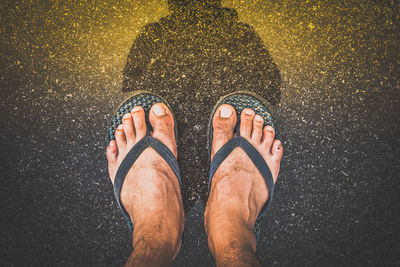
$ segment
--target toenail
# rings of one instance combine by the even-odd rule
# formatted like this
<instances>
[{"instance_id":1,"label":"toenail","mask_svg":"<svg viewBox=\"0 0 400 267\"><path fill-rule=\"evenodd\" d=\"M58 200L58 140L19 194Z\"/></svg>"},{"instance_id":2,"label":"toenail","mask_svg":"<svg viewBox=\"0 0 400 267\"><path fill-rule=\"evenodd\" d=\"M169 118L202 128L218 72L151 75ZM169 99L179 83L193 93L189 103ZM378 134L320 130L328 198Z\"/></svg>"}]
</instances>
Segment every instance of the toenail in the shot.
<instances>
[{"instance_id":1,"label":"toenail","mask_svg":"<svg viewBox=\"0 0 400 267\"><path fill-rule=\"evenodd\" d=\"M263 121L263 119L260 115L256 115L255 117L256 121L261 122Z\"/></svg>"},{"instance_id":2,"label":"toenail","mask_svg":"<svg viewBox=\"0 0 400 267\"><path fill-rule=\"evenodd\" d=\"M123 128L122 124L121 126L120 124L117 128L117 130L122 130Z\"/></svg>"},{"instance_id":3,"label":"toenail","mask_svg":"<svg viewBox=\"0 0 400 267\"><path fill-rule=\"evenodd\" d=\"M129 119L131 115L129 114L131 113L127 113L123 116L123 120L128 119Z\"/></svg>"},{"instance_id":4,"label":"toenail","mask_svg":"<svg viewBox=\"0 0 400 267\"><path fill-rule=\"evenodd\" d=\"M248 115L253 115L253 111L251 110L245 110L245 114Z\"/></svg>"},{"instance_id":5,"label":"toenail","mask_svg":"<svg viewBox=\"0 0 400 267\"><path fill-rule=\"evenodd\" d=\"M268 125L266 129L268 132L274 132L274 131L273 127Z\"/></svg>"},{"instance_id":6,"label":"toenail","mask_svg":"<svg viewBox=\"0 0 400 267\"><path fill-rule=\"evenodd\" d=\"M232 113L232 111L229 107L223 106L222 106L220 110L220 117L224 118L228 118L231 117Z\"/></svg>"},{"instance_id":7,"label":"toenail","mask_svg":"<svg viewBox=\"0 0 400 267\"><path fill-rule=\"evenodd\" d=\"M160 105L155 105L153 109L153 113L157 116L160 117L158 116L162 116L166 114L166 112L165 108L164 108Z\"/></svg>"},{"instance_id":8,"label":"toenail","mask_svg":"<svg viewBox=\"0 0 400 267\"><path fill-rule=\"evenodd\" d=\"M132 112L137 112L141 110L141 107L139 106L134 107L131 111Z\"/></svg>"}]
</instances>

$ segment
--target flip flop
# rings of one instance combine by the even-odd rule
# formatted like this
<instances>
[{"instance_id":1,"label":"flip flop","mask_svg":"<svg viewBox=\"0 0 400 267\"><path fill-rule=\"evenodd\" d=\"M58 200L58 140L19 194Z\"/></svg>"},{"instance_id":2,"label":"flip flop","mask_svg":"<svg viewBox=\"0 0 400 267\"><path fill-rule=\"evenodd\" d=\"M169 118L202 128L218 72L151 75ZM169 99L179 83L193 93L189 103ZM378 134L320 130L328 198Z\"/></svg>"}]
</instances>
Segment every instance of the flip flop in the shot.
<instances>
[{"instance_id":1,"label":"flip flop","mask_svg":"<svg viewBox=\"0 0 400 267\"><path fill-rule=\"evenodd\" d=\"M168 164L176 175L178 179L181 190L182 188L181 179L177 160L168 147L158 140L150 135L150 131L153 130L149 120L149 111L152 106L157 103L163 103L168 107L172 114L174 121L174 131L176 140L178 139L177 130L177 124L175 120L175 117L169 104L161 97L146 91L137 91L134 95L125 100L118 108L114 114L112 120L111 125L108 130L108 141L107 146L110 141L115 139L115 132L119 124L122 124L122 118L125 114L130 112L135 106L140 106L144 109L147 128L146 136L137 142L127 154L118 168L114 182L114 193L118 204L128 223L129 228L132 234L134 226L128 213L121 203L120 194L126 175L142 152L148 147L152 147Z\"/></svg>"},{"instance_id":2,"label":"flip flop","mask_svg":"<svg viewBox=\"0 0 400 267\"><path fill-rule=\"evenodd\" d=\"M264 123L263 127L270 125L275 129L275 139L277 139L277 129L273 119L265 103L266 101L259 96L251 92L245 91L240 91L221 97L215 106L211 114L208 127L208 147L210 159L211 159L211 150L213 134L213 130L212 121L217 108L223 104L228 104L234 107L237 115L237 122L233 131L238 135L230 140L219 149L214 156L210 164L210 172L208 188L209 193L213 177L216 171L221 164L236 147L241 147L249 157L260 172L264 178L269 191L269 198L256 219L254 231L257 241L258 241L261 231L262 219L269 209L272 199L274 191L274 181L270 170L267 164L259 152L244 138L240 136L240 115L243 109L248 108L253 110L264 119Z\"/></svg>"}]
</instances>

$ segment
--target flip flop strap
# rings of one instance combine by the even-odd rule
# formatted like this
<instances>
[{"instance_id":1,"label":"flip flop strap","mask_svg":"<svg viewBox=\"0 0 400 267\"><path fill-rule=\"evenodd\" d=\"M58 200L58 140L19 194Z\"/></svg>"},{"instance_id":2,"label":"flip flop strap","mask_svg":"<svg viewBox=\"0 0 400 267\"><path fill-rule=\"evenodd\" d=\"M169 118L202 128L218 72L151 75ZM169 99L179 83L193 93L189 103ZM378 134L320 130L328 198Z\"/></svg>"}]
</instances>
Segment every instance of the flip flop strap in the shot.
<instances>
[{"instance_id":1,"label":"flip flop strap","mask_svg":"<svg viewBox=\"0 0 400 267\"><path fill-rule=\"evenodd\" d=\"M267 211L271 203L274 191L274 184L272 175L270 169L261 155L254 147L253 145L249 143L246 139L240 136L237 136L228 142L221 148L217 152L214 156L211 162L210 167L209 185L208 192L210 190L212 179L214 175L218 168L221 164L237 146L243 149L263 176L269 191L269 198L264 206L261 211L257 218L258 219L263 217Z\"/></svg>"},{"instance_id":2,"label":"flip flop strap","mask_svg":"<svg viewBox=\"0 0 400 267\"><path fill-rule=\"evenodd\" d=\"M121 210L126 217L130 218L128 213L121 203L120 194L122 187L124 181L127 174L137 159L146 148L151 147L156 150L159 155L164 159L171 168L177 177L179 182L180 187L182 187L178 163L175 157L168 147L154 137L147 135L138 142L134 146L127 154L121 164L117 171L114 183L114 193L118 204Z\"/></svg>"}]
</instances>

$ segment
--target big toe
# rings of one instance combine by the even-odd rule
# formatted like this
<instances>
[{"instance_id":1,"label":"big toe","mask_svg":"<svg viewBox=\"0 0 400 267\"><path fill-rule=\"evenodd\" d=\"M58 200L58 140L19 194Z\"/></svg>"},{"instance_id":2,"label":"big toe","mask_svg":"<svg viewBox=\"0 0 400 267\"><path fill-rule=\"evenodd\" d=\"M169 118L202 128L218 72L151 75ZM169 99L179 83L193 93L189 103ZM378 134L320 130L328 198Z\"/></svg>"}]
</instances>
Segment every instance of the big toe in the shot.
<instances>
[{"instance_id":1,"label":"big toe","mask_svg":"<svg viewBox=\"0 0 400 267\"><path fill-rule=\"evenodd\" d=\"M234 134L234 128L237 121L236 111L231 105L223 104L217 109L214 115L213 120L213 141L212 146L211 157L213 157L218 150L226 143L233 138Z\"/></svg>"},{"instance_id":2,"label":"big toe","mask_svg":"<svg viewBox=\"0 0 400 267\"><path fill-rule=\"evenodd\" d=\"M158 104L154 104L150 110L149 116L149 120L153 128L152 136L160 141L170 149L177 158L177 152L175 136L174 127L174 120L171 112L165 104L161 103L156 103Z\"/></svg>"}]
</instances>

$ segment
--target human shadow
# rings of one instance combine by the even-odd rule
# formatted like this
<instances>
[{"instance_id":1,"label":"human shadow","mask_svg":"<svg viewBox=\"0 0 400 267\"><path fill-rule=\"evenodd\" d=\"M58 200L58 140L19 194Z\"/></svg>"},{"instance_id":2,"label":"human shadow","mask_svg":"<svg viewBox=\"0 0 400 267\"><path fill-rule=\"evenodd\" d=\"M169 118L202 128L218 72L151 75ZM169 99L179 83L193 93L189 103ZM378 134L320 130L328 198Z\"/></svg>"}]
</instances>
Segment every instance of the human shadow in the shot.
<instances>
[{"instance_id":1,"label":"human shadow","mask_svg":"<svg viewBox=\"0 0 400 267\"><path fill-rule=\"evenodd\" d=\"M182 192L186 212L200 196L203 201L207 199L209 162L207 146L207 125L213 106L220 97L226 94L240 90L246 90L254 92L262 96L273 105L280 102L281 93L280 89L281 83L280 72L263 43L260 37L250 25L239 22L236 10L221 7L221 0L191 1L168 0L170 15L161 18L159 22L146 25L135 40L131 48L124 71L123 92L142 90L148 90L165 98L171 106L176 117L178 125L178 160L180 167L183 187Z\"/></svg>"}]
</instances>

